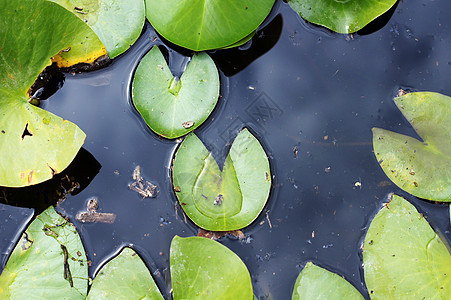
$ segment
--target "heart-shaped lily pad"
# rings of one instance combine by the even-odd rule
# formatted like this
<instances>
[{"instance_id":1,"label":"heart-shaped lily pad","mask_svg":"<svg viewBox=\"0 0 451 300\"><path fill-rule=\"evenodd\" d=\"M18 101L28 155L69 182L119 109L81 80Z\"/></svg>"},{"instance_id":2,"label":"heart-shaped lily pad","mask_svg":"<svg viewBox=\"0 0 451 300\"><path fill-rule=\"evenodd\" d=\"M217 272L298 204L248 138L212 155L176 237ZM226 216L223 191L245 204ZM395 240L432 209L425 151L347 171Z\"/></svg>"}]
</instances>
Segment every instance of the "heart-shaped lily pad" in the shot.
<instances>
[{"instance_id":1,"label":"heart-shaped lily pad","mask_svg":"<svg viewBox=\"0 0 451 300\"><path fill-rule=\"evenodd\" d=\"M197 51L212 49L223 48L233 44L239 41L247 36L257 29L269 13L275 1L273 0L239 0L217 1L193 0L146 0L146 15L152 25L164 38L177 45Z\"/></svg>"},{"instance_id":2,"label":"heart-shaped lily pad","mask_svg":"<svg viewBox=\"0 0 451 300\"><path fill-rule=\"evenodd\" d=\"M34 220L29 226L14 249L0 277L0 298L5 299L82 299L86 296L88 284L88 267L86 255L80 238L75 227L58 214L53 207L49 207Z\"/></svg>"},{"instance_id":3,"label":"heart-shaped lily pad","mask_svg":"<svg viewBox=\"0 0 451 300\"><path fill-rule=\"evenodd\" d=\"M170 268L172 280L173 296L175 300L180 299L253 299L253 295L251 279L248 271L245 265L238 256L226 247L215 241L201 237L195 237L183 238L176 236L172 240L170 252Z\"/></svg>"},{"instance_id":4,"label":"heart-shaped lily pad","mask_svg":"<svg viewBox=\"0 0 451 300\"><path fill-rule=\"evenodd\" d=\"M311 299L365 299L358 291L358 290L342 277L318 266L309 261L299 275L296 281L293 292L292 297L293 300L304 299L308 300Z\"/></svg>"},{"instance_id":5,"label":"heart-shaped lily pad","mask_svg":"<svg viewBox=\"0 0 451 300\"><path fill-rule=\"evenodd\" d=\"M205 53L195 54L180 79L173 76L159 48L155 46L144 56L137 69L133 81L132 90L133 102L136 108L150 128L155 132L167 138L176 138L184 135L198 127L206 120L213 110L218 100L219 94L219 75L213 60Z\"/></svg>"},{"instance_id":6,"label":"heart-shaped lily pad","mask_svg":"<svg viewBox=\"0 0 451 300\"><path fill-rule=\"evenodd\" d=\"M127 247L122 250L120 254L103 266L96 276L89 292L87 299L163 299L161 294L147 267L136 252Z\"/></svg>"},{"instance_id":7,"label":"heart-shaped lily pad","mask_svg":"<svg viewBox=\"0 0 451 300\"><path fill-rule=\"evenodd\" d=\"M380 0L376 1L372 0L288 0L289 5L304 19L312 23L324 26L338 33L351 33L356 32L387 11L395 4L397 0Z\"/></svg>"},{"instance_id":8,"label":"heart-shaped lily pad","mask_svg":"<svg viewBox=\"0 0 451 300\"><path fill-rule=\"evenodd\" d=\"M5 186L18 187L38 183L51 178L53 174L58 173L68 166L77 153L84 141L86 135L75 125L28 103L27 92L39 74L46 66L51 64L50 57L54 56L64 49L81 52L89 56L91 47L85 45L102 45L95 33L81 20L57 4L51 2L39 0L25 0L23 1L7 1L3 3L0 12L0 55L0 185Z\"/></svg>"},{"instance_id":9,"label":"heart-shaped lily pad","mask_svg":"<svg viewBox=\"0 0 451 300\"><path fill-rule=\"evenodd\" d=\"M99 37L105 46L110 58L114 58L127 50L137 39L140 35L145 22L145 6L143 0L50 0L61 5L73 13L90 26Z\"/></svg>"},{"instance_id":10,"label":"heart-shaped lily pad","mask_svg":"<svg viewBox=\"0 0 451 300\"><path fill-rule=\"evenodd\" d=\"M384 205L372 221L365 238L363 250L363 257L365 280L371 298L378 299L448 299L451 294L451 256L447 247L426 221L422 214L418 213L414 206L399 196L393 195L390 202Z\"/></svg>"},{"instance_id":11,"label":"heart-shaped lily pad","mask_svg":"<svg viewBox=\"0 0 451 300\"><path fill-rule=\"evenodd\" d=\"M373 142L374 152L379 163L387 176L398 186L404 190L418 197L436 201L451 202L451 98L437 93L427 92L419 92L406 94L394 100L400 110L423 140L422 142L414 138L378 128L373 128Z\"/></svg>"},{"instance_id":12,"label":"heart-shaped lily pad","mask_svg":"<svg viewBox=\"0 0 451 300\"><path fill-rule=\"evenodd\" d=\"M255 220L264 207L268 198L271 185L271 179L269 162L264 150L259 142L247 129L243 129L236 138L225 161L221 172L215 160L197 136L193 133L189 134L182 143L175 156L173 168L173 183L175 192L181 206L190 219L198 226L204 229L212 231L228 231L240 229L245 227Z\"/></svg>"}]
</instances>

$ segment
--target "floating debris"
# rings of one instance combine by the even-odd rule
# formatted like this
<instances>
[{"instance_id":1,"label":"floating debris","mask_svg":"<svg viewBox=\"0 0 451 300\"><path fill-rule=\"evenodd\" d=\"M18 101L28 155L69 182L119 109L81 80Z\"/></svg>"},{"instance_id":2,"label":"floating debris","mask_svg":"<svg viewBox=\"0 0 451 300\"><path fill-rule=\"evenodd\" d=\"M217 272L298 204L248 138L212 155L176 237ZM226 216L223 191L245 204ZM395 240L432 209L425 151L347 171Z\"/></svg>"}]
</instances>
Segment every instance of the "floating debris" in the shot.
<instances>
[{"instance_id":1,"label":"floating debris","mask_svg":"<svg viewBox=\"0 0 451 300\"><path fill-rule=\"evenodd\" d=\"M187 121L183 123L182 122L182 126L186 129L191 128L194 124L194 122L192 121Z\"/></svg>"},{"instance_id":2,"label":"floating debris","mask_svg":"<svg viewBox=\"0 0 451 300\"><path fill-rule=\"evenodd\" d=\"M361 190L362 184L360 180L358 182L357 180L354 184L354 187L359 187Z\"/></svg>"},{"instance_id":3,"label":"floating debris","mask_svg":"<svg viewBox=\"0 0 451 300\"><path fill-rule=\"evenodd\" d=\"M217 197L216 196L213 204L216 205L221 206L222 203L224 199L223 200L223 195L221 194L220 193Z\"/></svg>"},{"instance_id":4,"label":"floating debris","mask_svg":"<svg viewBox=\"0 0 451 300\"><path fill-rule=\"evenodd\" d=\"M153 198L157 196L158 192L157 186L146 180L141 176L140 166L138 164L134 169L132 177L134 181L133 183L129 184L129 188L133 191L137 192L138 193L145 198Z\"/></svg>"},{"instance_id":5,"label":"floating debris","mask_svg":"<svg viewBox=\"0 0 451 300\"><path fill-rule=\"evenodd\" d=\"M197 236L202 237L208 238L213 240L217 240L223 237L228 236L236 238L240 240L241 241L247 238L241 230L229 231L217 231L219 232L213 231L208 231L203 229L199 229Z\"/></svg>"},{"instance_id":6,"label":"floating debris","mask_svg":"<svg viewBox=\"0 0 451 300\"><path fill-rule=\"evenodd\" d=\"M111 224L114 223L114 222L116 218L116 214L110 213L105 213L97 212L98 206L99 208L98 199L94 197L89 199L87 203L87 207L86 211L82 211L78 213L77 213L76 217L75 217L77 221L84 223L89 223L98 222Z\"/></svg>"}]
</instances>

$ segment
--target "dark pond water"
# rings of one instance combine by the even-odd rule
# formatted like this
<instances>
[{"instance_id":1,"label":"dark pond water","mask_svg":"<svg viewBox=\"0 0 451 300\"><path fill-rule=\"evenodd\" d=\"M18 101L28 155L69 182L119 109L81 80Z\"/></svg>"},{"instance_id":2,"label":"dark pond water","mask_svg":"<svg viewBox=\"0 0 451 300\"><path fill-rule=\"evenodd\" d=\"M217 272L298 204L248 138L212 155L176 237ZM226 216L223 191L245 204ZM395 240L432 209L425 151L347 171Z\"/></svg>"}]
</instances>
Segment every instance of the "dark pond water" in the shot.
<instances>
[{"instance_id":1,"label":"dark pond water","mask_svg":"<svg viewBox=\"0 0 451 300\"><path fill-rule=\"evenodd\" d=\"M220 163L224 161L231 142L242 127L249 127L260 140L269 156L274 178L270 199L262 215L244 231L247 237L245 242L227 238L220 241L234 251L245 262L253 279L254 291L259 299L289 299L296 278L305 263L310 260L342 275L366 296L359 248L369 222L389 192L395 192L407 198L425 215L434 228L451 240L448 206L423 201L401 191L387 179L372 153L372 127L380 127L412 136L417 136L391 100L400 88L415 91L433 91L451 95L451 1L418 1L403 1L369 29L354 35L339 35L306 23L283 2L279 0L264 28L253 38L252 43L241 48L210 53L221 71L221 100L211 116L196 132ZM142 35L132 48L106 68L93 72L66 76L64 86L43 103L42 107L77 124L88 135L84 147L68 173L82 184L58 206L75 222L82 236L91 263L90 276L124 244L133 244L154 272L164 293L169 291L169 246L174 235L193 236L198 231L191 222L186 223L173 193L170 180L170 165L178 141L161 139L149 130L131 104L130 87L133 73L140 59L154 44L163 45L148 23ZM1 204L0 209L0 244L3 266L11 248L33 213L29 208L20 208ZM2 189L0 198L26 200L28 207L37 202L45 207L60 192L67 192L71 186L61 177L36 189ZM82 224L74 220L75 215L85 208L87 199L98 197L101 211L117 214L115 224ZM127 188L136 165L140 165L143 176L159 186L157 198L145 199ZM187 61L184 56L169 48L170 65L175 73L181 72Z\"/></svg>"}]
</instances>

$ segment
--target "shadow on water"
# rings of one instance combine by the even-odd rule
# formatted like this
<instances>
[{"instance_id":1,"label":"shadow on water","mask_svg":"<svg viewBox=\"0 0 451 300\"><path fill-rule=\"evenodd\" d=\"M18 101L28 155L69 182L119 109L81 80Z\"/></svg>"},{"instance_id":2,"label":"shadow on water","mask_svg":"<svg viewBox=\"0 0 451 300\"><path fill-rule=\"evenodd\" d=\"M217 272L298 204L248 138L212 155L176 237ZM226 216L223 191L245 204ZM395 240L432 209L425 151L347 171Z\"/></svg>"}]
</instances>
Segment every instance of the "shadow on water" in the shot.
<instances>
[{"instance_id":1,"label":"shadow on water","mask_svg":"<svg viewBox=\"0 0 451 300\"><path fill-rule=\"evenodd\" d=\"M248 127L261 142L269 158L274 179L270 199L263 213L244 231L247 239L222 238L221 242L235 252L245 263L251 274L255 294L261 299L289 299L297 276L307 261L311 260L342 275L368 297L363 278L360 246L369 222L391 191L408 199L422 212L434 228L450 240L449 207L420 200L403 192L389 181L379 166L372 152L372 127L383 128L412 136L417 135L391 99L401 87L417 91L436 91L451 96L450 39L451 1L400 1L398 6L354 36L334 34L305 22L283 2L279 1L266 26L260 29L250 43L240 48L210 52L221 74L221 97L215 111L195 132L219 162L224 160L236 135L241 128ZM40 104L43 108L75 123L88 135L83 149L66 174L81 185L59 206L77 226L92 264L89 273L92 277L103 263L124 245L134 245L158 279L160 288L167 293L169 289L169 245L174 235L194 236L197 228L184 217L175 197L170 178L173 154L180 141L162 139L152 132L137 113L131 102L131 79L138 63L154 44L163 47L172 72L177 75L182 73L192 53L162 41L148 23L142 35L133 47L105 68L89 73L65 74L64 87ZM71 187L62 174L58 178L38 186L43 191L36 192L31 188L13 190L5 189L8 201L23 199L29 202L19 206L34 207L33 203L42 203L39 210L58 199L57 193L67 192ZM0 245L4 259L14 236L30 218L31 210L0 204L1 231L5 238ZM94 223L79 223L74 217L92 196L98 198L100 211L117 214L114 224ZM144 178L159 186L157 198L144 198L128 188L134 168L139 165Z\"/></svg>"},{"instance_id":2,"label":"shadow on water","mask_svg":"<svg viewBox=\"0 0 451 300\"><path fill-rule=\"evenodd\" d=\"M98 173L101 168L100 163L85 149L81 148L79 152L73 161L64 171L59 174L55 175L52 179L36 185L22 188L14 188L0 187L0 203L19 207L34 208L36 216L46 209L51 205L54 205L65 200L68 195L75 196L84 190Z\"/></svg>"}]
</instances>

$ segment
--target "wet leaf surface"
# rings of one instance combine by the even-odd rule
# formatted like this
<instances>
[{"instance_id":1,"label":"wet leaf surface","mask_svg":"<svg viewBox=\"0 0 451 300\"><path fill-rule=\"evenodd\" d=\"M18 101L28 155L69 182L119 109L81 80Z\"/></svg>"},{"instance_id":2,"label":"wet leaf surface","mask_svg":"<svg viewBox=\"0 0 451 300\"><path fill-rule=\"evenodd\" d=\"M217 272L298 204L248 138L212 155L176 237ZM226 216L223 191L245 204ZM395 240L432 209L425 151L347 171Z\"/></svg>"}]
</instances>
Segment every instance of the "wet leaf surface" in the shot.
<instances>
[{"instance_id":1,"label":"wet leaf surface","mask_svg":"<svg viewBox=\"0 0 451 300\"><path fill-rule=\"evenodd\" d=\"M347 281L342 277L318 266L309 261L299 275L295 284L292 297L293 300L304 299L364 299L362 295Z\"/></svg>"},{"instance_id":2,"label":"wet leaf surface","mask_svg":"<svg viewBox=\"0 0 451 300\"><path fill-rule=\"evenodd\" d=\"M303 18L308 21L315 24L324 26L338 33L352 33L361 29L378 17L389 10L396 2L396 0L380 0L382 1L367 0L288 0L289 5Z\"/></svg>"},{"instance_id":3,"label":"wet leaf surface","mask_svg":"<svg viewBox=\"0 0 451 300\"><path fill-rule=\"evenodd\" d=\"M192 133L187 136L176 153L173 168L173 182L179 203L189 218L198 226L209 231L230 231L240 229L245 227L255 220L264 207L268 198L271 185L271 178L268 158L260 143L247 129L243 129L238 135L233 143L221 171L215 160L197 136Z\"/></svg>"},{"instance_id":4,"label":"wet leaf surface","mask_svg":"<svg viewBox=\"0 0 451 300\"><path fill-rule=\"evenodd\" d=\"M132 86L133 103L145 121L154 132L168 138L176 138L191 132L202 124L208 117L213 110L218 100L219 94L219 74L213 61L206 53L195 54L180 79L173 76L159 48L155 46L142 59L136 71Z\"/></svg>"},{"instance_id":5,"label":"wet leaf surface","mask_svg":"<svg viewBox=\"0 0 451 300\"><path fill-rule=\"evenodd\" d=\"M437 93L426 92L408 93L395 99L395 103L412 126L423 140L423 142L411 137L378 128L373 128L373 142L374 152L379 163L387 176L402 189L418 197L436 201L451 202L451 98Z\"/></svg>"},{"instance_id":6,"label":"wet leaf surface","mask_svg":"<svg viewBox=\"0 0 451 300\"><path fill-rule=\"evenodd\" d=\"M145 8L143 0L51 0L64 7L82 20L91 27L98 36L104 45L110 58L114 58L127 50L137 39L141 33L145 19Z\"/></svg>"},{"instance_id":7,"label":"wet leaf surface","mask_svg":"<svg viewBox=\"0 0 451 300\"><path fill-rule=\"evenodd\" d=\"M161 35L174 44L197 51L227 47L243 39L251 34L263 21L269 13L275 1L273 0L248 0L244 1L240 0L223 1L187 0L168 0L164 1L152 0L146 0L146 15L152 25Z\"/></svg>"},{"instance_id":8,"label":"wet leaf surface","mask_svg":"<svg viewBox=\"0 0 451 300\"><path fill-rule=\"evenodd\" d=\"M102 267L94 279L90 290L87 299L163 299L155 282L145 264L136 252L130 248L126 247L114 258Z\"/></svg>"},{"instance_id":9,"label":"wet leaf surface","mask_svg":"<svg viewBox=\"0 0 451 300\"><path fill-rule=\"evenodd\" d=\"M366 284L371 298L376 299L399 299L403 298L428 299L447 299L451 293L451 257L448 249L449 245L445 245L442 240L434 231L423 216L407 201L396 195L392 195L389 203L385 204L372 221L364 241L363 254L363 259Z\"/></svg>"},{"instance_id":10,"label":"wet leaf surface","mask_svg":"<svg viewBox=\"0 0 451 300\"><path fill-rule=\"evenodd\" d=\"M49 207L33 221L22 236L12 253L0 278L0 295L2 299L27 299L31 297L39 299L85 299L88 285L88 266L85 252L76 228L58 214L53 207Z\"/></svg>"},{"instance_id":11,"label":"wet leaf surface","mask_svg":"<svg viewBox=\"0 0 451 300\"><path fill-rule=\"evenodd\" d=\"M172 240L170 252L170 260L173 291L173 296L175 300L180 299L253 299L253 293L250 275L245 265L238 256L226 247L219 243L209 239L201 237L195 237L183 238L176 236Z\"/></svg>"}]
</instances>

